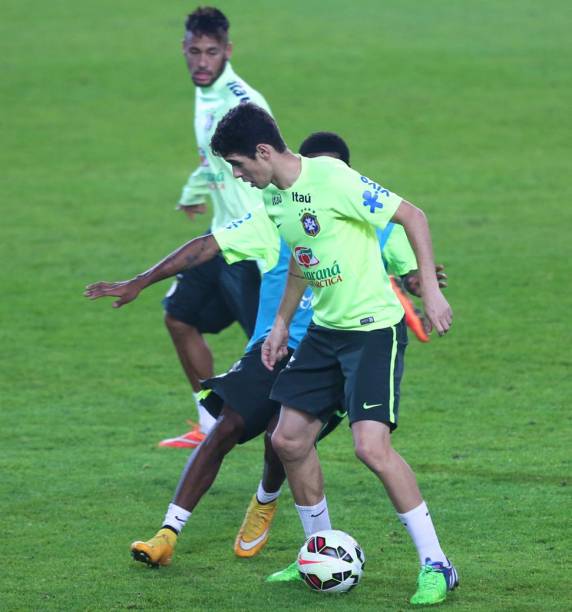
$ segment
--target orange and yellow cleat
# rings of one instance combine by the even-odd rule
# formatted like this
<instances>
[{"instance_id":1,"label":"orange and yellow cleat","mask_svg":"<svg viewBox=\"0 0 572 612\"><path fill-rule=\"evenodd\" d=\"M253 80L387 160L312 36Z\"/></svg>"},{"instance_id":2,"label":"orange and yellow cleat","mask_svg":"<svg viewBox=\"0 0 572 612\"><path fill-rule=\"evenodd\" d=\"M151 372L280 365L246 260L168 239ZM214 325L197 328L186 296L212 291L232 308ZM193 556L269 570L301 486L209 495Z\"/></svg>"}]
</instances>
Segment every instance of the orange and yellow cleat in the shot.
<instances>
[{"instance_id":1,"label":"orange and yellow cleat","mask_svg":"<svg viewBox=\"0 0 572 612\"><path fill-rule=\"evenodd\" d=\"M166 566L170 564L177 539L177 534L173 531L167 528L163 528L158 531L156 535L148 541L136 541L131 544L131 553L134 560L145 563L152 567Z\"/></svg>"},{"instance_id":2,"label":"orange and yellow cleat","mask_svg":"<svg viewBox=\"0 0 572 612\"><path fill-rule=\"evenodd\" d=\"M234 552L238 557L247 558L252 557L259 553L268 541L270 528L272 522L277 509L277 500L266 504L260 504L257 499L256 495L254 495L249 505L244 519L236 538L234 546Z\"/></svg>"}]
</instances>

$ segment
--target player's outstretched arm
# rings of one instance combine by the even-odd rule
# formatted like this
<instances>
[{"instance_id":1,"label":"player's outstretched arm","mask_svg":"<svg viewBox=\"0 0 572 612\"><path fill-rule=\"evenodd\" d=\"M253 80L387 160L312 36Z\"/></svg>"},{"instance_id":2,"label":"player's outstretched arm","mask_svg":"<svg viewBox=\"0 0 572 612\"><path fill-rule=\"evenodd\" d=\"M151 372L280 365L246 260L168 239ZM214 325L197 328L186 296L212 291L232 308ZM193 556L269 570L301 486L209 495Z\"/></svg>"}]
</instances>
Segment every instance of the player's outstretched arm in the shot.
<instances>
[{"instance_id":1,"label":"player's outstretched arm","mask_svg":"<svg viewBox=\"0 0 572 612\"><path fill-rule=\"evenodd\" d=\"M113 303L113 307L118 308L136 299L141 291L148 286L166 278L170 277L186 269L190 269L211 259L220 251L219 245L211 234L193 239L141 274L130 280L110 283L106 282L98 282L87 286L84 295L90 299L96 299L102 297L111 296L120 298Z\"/></svg>"},{"instance_id":2,"label":"player's outstretched arm","mask_svg":"<svg viewBox=\"0 0 572 612\"><path fill-rule=\"evenodd\" d=\"M452 325L452 310L440 289L434 262L431 238L427 219L423 211L406 201L402 201L394 214L392 221L399 223L405 228L408 238L414 250L418 265L419 287L426 315L430 323L440 335L446 333Z\"/></svg>"},{"instance_id":3,"label":"player's outstretched arm","mask_svg":"<svg viewBox=\"0 0 572 612\"><path fill-rule=\"evenodd\" d=\"M276 362L284 358L287 354L289 332L289 328L292 318L298 307L307 285L306 281L300 272L292 257L289 262L288 279L278 312L274 321L272 329L262 345L261 352L261 358L263 363L267 369L273 370Z\"/></svg>"}]
</instances>

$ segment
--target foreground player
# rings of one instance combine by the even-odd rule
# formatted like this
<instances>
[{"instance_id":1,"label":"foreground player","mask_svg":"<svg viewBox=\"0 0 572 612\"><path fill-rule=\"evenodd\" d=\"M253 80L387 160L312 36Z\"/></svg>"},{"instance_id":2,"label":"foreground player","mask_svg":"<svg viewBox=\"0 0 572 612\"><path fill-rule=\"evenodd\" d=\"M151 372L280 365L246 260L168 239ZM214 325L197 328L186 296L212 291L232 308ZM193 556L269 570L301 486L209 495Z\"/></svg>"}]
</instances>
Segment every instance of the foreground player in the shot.
<instances>
[{"instance_id":1,"label":"foreground player","mask_svg":"<svg viewBox=\"0 0 572 612\"><path fill-rule=\"evenodd\" d=\"M428 320L440 335L447 333L452 323L452 312L437 283L428 223L423 212L370 179L329 158L301 159L288 150L271 115L251 103L232 109L218 125L210 145L213 150L232 165L234 176L263 190L266 211L294 255L300 249L310 249L314 260L307 266L292 258L287 288L273 327L263 346L263 361L269 369L287 355L288 329L297 304L307 285L312 287L315 302L313 322L286 369L281 372L270 397L282 404L279 421L271 440L284 466L306 536L331 526L324 491L323 478L315 446L316 437L331 413L331 407L341 401L347 408L357 456L379 477L417 549L421 565L416 592L411 599L412 604L428 605L439 603L458 583L458 574L443 552L411 468L392 447L389 433L396 428L405 343L404 313L380 261L379 247L374 227L382 229L392 220L404 226L415 252L424 307Z\"/></svg>"},{"instance_id":2,"label":"foreground player","mask_svg":"<svg viewBox=\"0 0 572 612\"><path fill-rule=\"evenodd\" d=\"M270 526L276 510L280 488L266 491L259 489L265 483L261 482L258 492L253 496L235 542L235 555L242 557L252 557L260 551L268 539ZM383 231L376 230L386 268L400 279L400 283L415 295L419 296L419 286L416 269L417 265L412 249L401 225L389 224ZM343 161L346 165L350 166L350 152L346 143L338 134L331 132L315 132L303 141L299 149L300 154L309 158L327 156ZM278 308L278 298L272 299L272 309L266 309L266 316L260 317L265 302L263 289L256 329L262 331L261 340L269 333L274 316ZM233 389L237 400L244 386L238 384L225 393L225 376L214 379L231 405L233 405ZM289 581L300 576L294 566L292 572L277 572L266 579L271 582ZM249 380L245 363L238 374L231 372L226 375L235 377L246 385L251 384L255 380ZM280 482L278 474L271 474L275 462L265 466L263 474L268 475L270 482L283 484L284 476ZM436 266L436 275L440 287L447 287L447 277L443 270L445 266ZM288 348L296 348L301 338L298 329L290 333ZM333 417L321 431L320 440L338 424L337 418ZM419 338L419 328L426 334L416 313L413 313L413 324L418 327L414 331ZM278 377L278 370L274 369L272 373L273 381ZM286 274L287 262L282 259L284 276ZM305 291L302 302L308 298L308 290ZM280 258L285 257L283 244ZM282 473L282 465L278 464Z\"/></svg>"},{"instance_id":3,"label":"foreground player","mask_svg":"<svg viewBox=\"0 0 572 612\"><path fill-rule=\"evenodd\" d=\"M223 160L212 155L209 145L215 125L229 109L249 99L268 110L268 105L261 95L238 77L231 67L232 44L228 38L229 23L223 12L211 7L199 7L187 17L182 48L190 76L196 88L195 105L195 130L201 164L190 176L183 190L178 207L187 213L190 218L205 211L205 202L210 196L213 206L212 230L216 230L261 204L260 193L233 180L230 168ZM201 442L214 421L198 400L197 393L201 390L199 379L211 378L214 374L212 353L203 337L203 333L218 333L235 321L239 322L249 338L252 333L256 317L260 279L258 267L254 261L244 261L230 267L221 257L215 257L200 266L182 272L163 300L166 324L184 371L193 389L199 415L199 427L178 438L163 441L160 445L194 447Z\"/></svg>"}]
</instances>

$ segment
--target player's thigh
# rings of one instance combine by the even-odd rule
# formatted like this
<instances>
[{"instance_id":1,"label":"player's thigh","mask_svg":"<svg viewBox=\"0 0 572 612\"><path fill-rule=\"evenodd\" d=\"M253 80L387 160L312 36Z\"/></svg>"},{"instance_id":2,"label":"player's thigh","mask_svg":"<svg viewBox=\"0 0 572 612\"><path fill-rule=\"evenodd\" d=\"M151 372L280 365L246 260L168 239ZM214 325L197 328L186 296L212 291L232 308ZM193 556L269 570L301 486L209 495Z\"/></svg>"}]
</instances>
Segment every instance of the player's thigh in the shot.
<instances>
[{"instance_id":1,"label":"player's thigh","mask_svg":"<svg viewBox=\"0 0 572 612\"><path fill-rule=\"evenodd\" d=\"M279 446L283 447L294 448L304 451L308 451L315 443L317 437L323 426L322 422L318 417L287 406L282 406L277 424L273 434L273 438Z\"/></svg>"},{"instance_id":2,"label":"player's thigh","mask_svg":"<svg viewBox=\"0 0 572 612\"><path fill-rule=\"evenodd\" d=\"M323 333L323 329L311 325L286 367L279 375L271 393L271 398L280 402L283 406L287 406L319 419L324 423L328 421L331 415L338 407L343 390L343 376L334 351L332 349L328 335Z\"/></svg>"},{"instance_id":3,"label":"player's thigh","mask_svg":"<svg viewBox=\"0 0 572 612\"><path fill-rule=\"evenodd\" d=\"M344 390L345 404L348 410L350 423L364 420L377 421L388 424L391 430L397 427L401 380L404 368L404 354L407 342L405 324L403 321L392 327L366 332L353 332L350 340L339 354L340 364L345 377Z\"/></svg>"},{"instance_id":4,"label":"player's thigh","mask_svg":"<svg viewBox=\"0 0 572 612\"><path fill-rule=\"evenodd\" d=\"M225 264L221 270L219 291L229 310L242 327L247 335L251 336L254 329L258 308L260 284L260 274L257 264L253 261L243 261L231 265Z\"/></svg>"},{"instance_id":5,"label":"player's thigh","mask_svg":"<svg viewBox=\"0 0 572 612\"><path fill-rule=\"evenodd\" d=\"M193 314L194 325L198 329L200 333L205 333L216 334L228 327L236 320L233 314L220 294L220 291L216 290L202 308L197 312Z\"/></svg>"},{"instance_id":6,"label":"player's thigh","mask_svg":"<svg viewBox=\"0 0 572 612\"><path fill-rule=\"evenodd\" d=\"M253 347L238 361L231 368L226 374L202 381L203 389L212 391L202 402L212 416L218 417L223 405L227 405L234 411L241 416L244 422L244 432L238 441L242 444L266 431L272 419L276 417L280 410L280 404L269 398L271 389L280 369L284 367L289 359L289 355L279 362L273 371L269 371L261 362L260 343Z\"/></svg>"}]
</instances>

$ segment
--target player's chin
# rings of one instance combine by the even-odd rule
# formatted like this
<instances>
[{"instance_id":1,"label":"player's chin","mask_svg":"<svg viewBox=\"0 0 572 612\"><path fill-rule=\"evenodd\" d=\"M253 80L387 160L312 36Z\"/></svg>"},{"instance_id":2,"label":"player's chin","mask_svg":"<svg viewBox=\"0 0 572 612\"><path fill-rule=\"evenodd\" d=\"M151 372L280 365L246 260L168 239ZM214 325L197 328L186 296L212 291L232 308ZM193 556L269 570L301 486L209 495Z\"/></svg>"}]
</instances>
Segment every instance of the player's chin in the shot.
<instances>
[{"instance_id":1,"label":"player's chin","mask_svg":"<svg viewBox=\"0 0 572 612\"><path fill-rule=\"evenodd\" d=\"M251 178L245 180L251 185L249 186L259 189L264 189L270 185L270 179L266 180L266 179L255 178L249 179Z\"/></svg>"}]
</instances>

